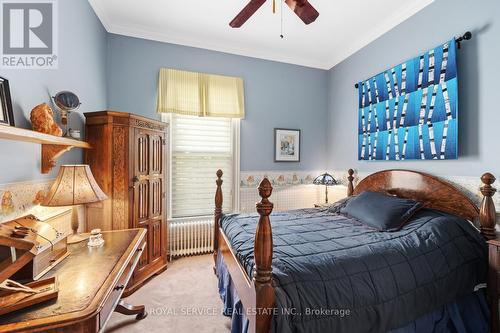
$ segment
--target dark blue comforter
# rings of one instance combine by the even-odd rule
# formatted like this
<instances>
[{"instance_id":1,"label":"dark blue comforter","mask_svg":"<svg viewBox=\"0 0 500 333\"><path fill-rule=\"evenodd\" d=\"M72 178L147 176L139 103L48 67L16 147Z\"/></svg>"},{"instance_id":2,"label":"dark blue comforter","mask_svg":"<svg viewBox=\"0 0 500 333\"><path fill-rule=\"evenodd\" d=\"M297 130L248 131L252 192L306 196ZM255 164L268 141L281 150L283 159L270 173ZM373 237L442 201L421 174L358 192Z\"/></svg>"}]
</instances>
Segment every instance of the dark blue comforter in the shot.
<instances>
[{"instance_id":1,"label":"dark blue comforter","mask_svg":"<svg viewBox=\"0 0 500 333\"><path fill-rule=\"evenodd\" d=\"M278 314L274 319L274 332L383 332L400 327L433 310L464 295L471 294L476 286L485 281L487 269L487 251L485 242L475 228L463 219L437 211L424 209L417 213L406 226L397 232L378 232L342 215L337 214L335 209L308 209L271 214L274 246L273 269ZM252 275L254 238L258 215L226 215L221 220L221 226L250 277Z\"/></svg>"}]
</instances>

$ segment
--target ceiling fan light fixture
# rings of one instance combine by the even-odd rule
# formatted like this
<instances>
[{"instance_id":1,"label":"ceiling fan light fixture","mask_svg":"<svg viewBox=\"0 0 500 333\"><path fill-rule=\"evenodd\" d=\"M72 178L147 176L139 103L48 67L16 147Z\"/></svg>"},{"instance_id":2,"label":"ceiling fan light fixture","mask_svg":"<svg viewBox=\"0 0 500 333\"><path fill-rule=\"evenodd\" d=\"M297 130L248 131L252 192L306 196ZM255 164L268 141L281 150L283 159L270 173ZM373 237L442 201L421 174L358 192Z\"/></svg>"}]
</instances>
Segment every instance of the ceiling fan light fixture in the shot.
<instances>
[{"instance_id":1,"label":"ceiling fan light fixture","mask_svg":"<svg viewBox=\"0 0 500 333\"><path fill-rule=\"evenodd\" d=\"M279 0L285 2L306 25L310 24L316 20L320 13L306 0ZM251 0L236 17L229 23L232 28L238 28L242 26L267 0ZM275 0L273 0L273 14L276 10Z\"/></svg>"}]
</instances>

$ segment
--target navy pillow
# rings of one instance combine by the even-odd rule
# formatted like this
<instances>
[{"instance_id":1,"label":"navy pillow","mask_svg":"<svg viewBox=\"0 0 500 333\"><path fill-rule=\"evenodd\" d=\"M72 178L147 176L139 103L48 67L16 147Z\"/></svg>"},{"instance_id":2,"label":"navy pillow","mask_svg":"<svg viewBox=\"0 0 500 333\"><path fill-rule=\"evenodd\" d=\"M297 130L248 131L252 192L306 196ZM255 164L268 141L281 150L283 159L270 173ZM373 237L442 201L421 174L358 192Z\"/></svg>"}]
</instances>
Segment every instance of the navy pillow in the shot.
<instances>
[{"instance_id":1,"label":"navy pillow","mask_svg":"<svg viewBox=\"0 0 500 333\"><path fill-rule=\"evenodd\" d=\"M406 199L373 192L364 192L359 195L351 199L340 211L341 213L357 220L366 225L374 228L380 231L399 231L404 225L419 209L423 207L422 203L410 199Z\"/></svg>"}]
</instances>

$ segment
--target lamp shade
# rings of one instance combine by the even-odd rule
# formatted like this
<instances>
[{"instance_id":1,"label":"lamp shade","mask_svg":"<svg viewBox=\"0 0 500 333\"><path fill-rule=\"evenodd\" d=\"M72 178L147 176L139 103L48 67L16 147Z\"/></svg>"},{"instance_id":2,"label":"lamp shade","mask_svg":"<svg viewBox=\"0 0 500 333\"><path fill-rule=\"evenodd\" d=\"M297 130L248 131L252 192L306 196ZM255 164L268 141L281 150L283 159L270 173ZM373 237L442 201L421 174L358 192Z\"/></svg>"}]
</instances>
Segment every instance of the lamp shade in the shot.
<instances>
[{"instance_id":1,"label":"lamp shade","mask_svg":"<svg viewBox=\"0 0 500 333\"><path fill-rule=\"evenodd\" d=\"M106 195L100 188L94 178L88 165L63 165L60 169L57 178L53 184L48 194L41 205L44 206L69 206L92 203L102 201L107 199Z\"/></svg>"},{"instance_id":2,"label":"lamp shade","mask_svg":"<svg viewBox=\"0 0 500 333\"><path fill-rule=\"evenodd\" d=\"M333 176L327 173L325 173L319 176L314 179L313 184L318 185L325 185L327 186L338 185L338 183L333 177Z\"/></svg>"}]
</instances>

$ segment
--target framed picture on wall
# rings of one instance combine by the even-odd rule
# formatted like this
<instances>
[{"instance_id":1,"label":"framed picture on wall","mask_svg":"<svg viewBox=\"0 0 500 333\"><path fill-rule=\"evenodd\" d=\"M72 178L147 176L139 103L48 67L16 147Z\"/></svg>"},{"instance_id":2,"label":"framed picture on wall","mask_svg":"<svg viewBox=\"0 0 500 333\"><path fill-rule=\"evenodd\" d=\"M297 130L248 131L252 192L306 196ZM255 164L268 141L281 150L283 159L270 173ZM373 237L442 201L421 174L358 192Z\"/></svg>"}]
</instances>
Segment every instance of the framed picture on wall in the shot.
<instances>
[{"instance_id":1,"label":"framed picture on wall","mask_svg":"<svg viewBox=\"0 0 500 333\"><path fill-rule=\"evenodd\" d=\"M9 84L8 80L4 78L0 77L0 125L4 125L15 126L11 98Z\"/></svg>"},{"instance_id":2,"label":"framed picture on wall","mask_svg":"<svg viewBox=\"0 0 500 333\"><path fill-rule=\"evenodd\" d=\"M275 128L275 162L300 162L300 130L292 129L285 129Z\"/></svg>"}]
</instances>

